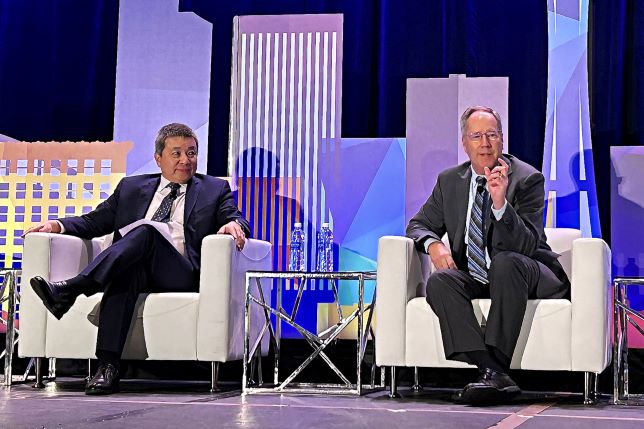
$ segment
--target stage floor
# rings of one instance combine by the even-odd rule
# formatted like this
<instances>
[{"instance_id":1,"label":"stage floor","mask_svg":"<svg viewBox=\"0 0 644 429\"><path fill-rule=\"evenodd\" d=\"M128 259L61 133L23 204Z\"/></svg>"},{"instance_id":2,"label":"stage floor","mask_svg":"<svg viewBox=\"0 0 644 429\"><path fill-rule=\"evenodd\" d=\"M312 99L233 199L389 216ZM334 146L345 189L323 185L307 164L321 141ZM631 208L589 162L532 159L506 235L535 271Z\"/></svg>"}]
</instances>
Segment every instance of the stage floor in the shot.
<instances>
[{"instance_id":1,"label":"stage floor","mask_svg":"<svg viewBox=\"0 0 644 429\"><path fill-rule=\"evenodd\" d=\"M127 380L121 382L121 393L103 397L86 396L83 392L84 381L77 378L63 378L41 390L22 384L0 388L0 428L95 428L158 428L171 427L183 429L200 428L325 428L432 428L526 428L644 428L644 407L611 405L609 396L604 395L596 406L583 406L581 395L526 392L509 405L489 407L472 407L454 404L450 399L453 390L427 389L417 393L401 386L402 399L390 399L384 391L372 393L361 397L339 396L261 394L240 396L239 385L223 384L223 391L216 394L209 394L207 382L191 382Z\"/></svg>"}]
</instances>

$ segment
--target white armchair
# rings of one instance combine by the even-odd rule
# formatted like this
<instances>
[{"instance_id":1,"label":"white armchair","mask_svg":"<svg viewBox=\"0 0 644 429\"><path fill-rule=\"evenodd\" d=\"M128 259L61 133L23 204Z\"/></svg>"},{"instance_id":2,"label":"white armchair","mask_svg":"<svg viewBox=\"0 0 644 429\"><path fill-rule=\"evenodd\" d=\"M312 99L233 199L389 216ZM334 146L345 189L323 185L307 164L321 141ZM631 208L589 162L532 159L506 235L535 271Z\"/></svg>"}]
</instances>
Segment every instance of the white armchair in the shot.
<instances>
[{"instance_id":1,"label":"white armchair","mask_svg":"<svg viewBox=\"0 0 644 429\"><path fill-rule=\"evenodd\" d=\"M249 270L270 270L272 266L272 247L270 243L252 239L248 240L242 252L237 251L232 237L225 235L211 235L203 239L199 293L159 293L141 294L137 304L123 354L123 359L172 360L189 360L208 361L212 363L212 389L216 390L218 363L243 359L245 272ZM102 295L79 296L69 312L59 321L49 313L30 286L23 286L21 292L19 357L94 359L97 330L96 318ZM26 236L23 255L23 285L28 285L28 279L39 275L54 282L76 276L100 250L100 240L90 241L67 235L36 233ZM261 327L259 322L251 328L258 333ZM41 384L42 377L37 373L37 383ZM268 351L268 342L261 349ZM265 294L270 300L270 289ZM254 320L260 320L259 314Z\"/></svg>"},{"instance_id":2,"label":"white armchair","mask_svg":"<svg viewBox=\"0 0 644 429\"><path fill-rule=\"evenodd\" d=\"M591 403L596 392L596 376L609 365L612 345L611 301L613 295L610 274L610 249L602 239L582 238L579 230L561 228L555 229L545 228L547 239L552 249L561 255L559 259L571 281L571 299L538 299L529 301L517 345L511 363L512 369L581 371L585 373L584 402ZM464 363L446 359L438 319L425 299L425 287L431 267L428 255L417 251L412 240L405 237L384 236L379 240L377 272L377 299L379 303L376 313L376 363L380 366L392 366L390 396L397 395L395 367L447 367L458 368L471 366ZM478 320L484 323L490 307L490 299L478 299L471 301Z\"/></svg>"}]
</instances>

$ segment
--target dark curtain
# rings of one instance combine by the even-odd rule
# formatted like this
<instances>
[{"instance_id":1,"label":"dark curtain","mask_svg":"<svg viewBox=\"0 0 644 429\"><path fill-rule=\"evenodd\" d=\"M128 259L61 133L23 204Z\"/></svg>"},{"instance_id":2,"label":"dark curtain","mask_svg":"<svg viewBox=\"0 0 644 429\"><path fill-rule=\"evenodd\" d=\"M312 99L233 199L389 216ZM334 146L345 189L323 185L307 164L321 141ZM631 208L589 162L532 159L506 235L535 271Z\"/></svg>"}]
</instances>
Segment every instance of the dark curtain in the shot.
<instances>
[{"instance_id":1,"label":"dark curtain","mask_svg":"<svg viewBox=\"0 0 644 429\"><path fill-rule=\"evenodd\" d=\"M193 11L213 23L213 41L209 155L209 173L219 175L226 174L232 21L234 15L300 13L344 13L343 114L343 137L388 137L405 135L405 80L409 77L444 77L451 73L464 73L470 76L510 76L510 124L512 153L541 169L544 135L547 74L547 0L503 1L483 2L475 0L351 0L303 1L281 0L237 0L233 1L179 0L180 11ZM108 140L112 138L118 14L118 0L0 0L0 133L26 140ZM637 0L590 1L589 67L594 158L603 237L608 237L610 228L609 147L613 145L642 145L644 110L638 108L644 101L644 2Z\"/></svg>"},{"instance_id":2,"label":"dark curtain","mask_svg":"<svg viewBox=\"0 0 644 429\"><path fill-rule=\"evenodd\" d=\"M0 0L0 133L25 141L76 140L111 140L113 131L118 15L118 1L46 0Z\"/></svg>"}]
</instances>

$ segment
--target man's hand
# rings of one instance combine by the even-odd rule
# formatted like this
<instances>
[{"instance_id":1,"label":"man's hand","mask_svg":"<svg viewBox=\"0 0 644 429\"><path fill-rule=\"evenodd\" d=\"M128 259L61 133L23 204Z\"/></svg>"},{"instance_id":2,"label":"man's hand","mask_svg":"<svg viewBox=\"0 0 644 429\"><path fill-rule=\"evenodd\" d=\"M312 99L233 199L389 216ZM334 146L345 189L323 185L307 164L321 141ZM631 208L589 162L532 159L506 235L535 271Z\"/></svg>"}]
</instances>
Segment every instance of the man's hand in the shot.
<instances>
[{"instance_id":1,"label":"man's hand","mask_svg":"<svg viewBox=\"0 0 644 429\"><path fill-rule=\"evenodd\" d=\"M436 269L458 269L453 259L450 251L447 247L443 242L438 241L429 245L428 250L431 260Z\"/></svg>"},{"instance_id":2,"label":"man's hand","mask_svg":"<svg viewBox=\"0 0 644 429\"><path fill-rule=\"evenodd\" d=\"M492 200L494 209L499 210L504 206L506 198L506 193L508 185L508 175L509 165L501 158L497 159L501 165L495 167L491 170L487 167L484 168L485 176L487 181L489 194Z\"/></svg>"},{"instance_id":3,"label":"man's hand","mask_svg":"<svg viewBox=\"0 0 644 429\"><path fill-rule=\"evenodd\" d=\"M49 221L35 225L27 229L23 234L23 238L28 234L34 232L56 233L60 233L61 231L60 225L57 221L53 220L49 220Z\"/></svg>"},{"instance_id":4,"label":"man's hand","mask_svg":"<svg viewBox=\"0 0 644 429\"><path fill-rule=\"evenodd\" d=\"M236 242L237 250L241 251L245 245L246 239L244 232L241 226L235 221L231 221L220 228L217 234L228 234L232 236Z\"/></svg>"}]
</instances>

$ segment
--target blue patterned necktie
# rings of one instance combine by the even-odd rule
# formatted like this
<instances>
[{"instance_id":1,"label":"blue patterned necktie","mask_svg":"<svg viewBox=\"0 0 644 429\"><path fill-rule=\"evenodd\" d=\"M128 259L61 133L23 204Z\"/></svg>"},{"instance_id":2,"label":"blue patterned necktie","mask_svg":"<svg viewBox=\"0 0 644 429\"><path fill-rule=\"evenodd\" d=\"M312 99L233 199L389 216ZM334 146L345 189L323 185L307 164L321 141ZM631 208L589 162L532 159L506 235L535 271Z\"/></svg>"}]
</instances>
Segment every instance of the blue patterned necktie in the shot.
<instances>
[{"instance_id":1,"label":"blue patterned necktie","mask_svg":"<svg viewBox=\"0 0 644 429\"><path fill-rule=\"evenodd\" d=\"M480 176L476 178L477 187L475 199L472 205L468 234L468 246L467 250L468 262L468 270L473 277L480 282L486 284L488 283L487 274L487 267L485 254L483 209L488 199L488 193L485 186L486 182L485 177Z\"/></svg>"},{"instance_id":2,"label":"blue patterned necktie","mask_svg":"<svg viewBox=\"0 0 644 429\"><path fill-rule=\"evenodd\" d=\"M164 222L168 222L170 220L170 216L172 205L177 196L180 184L176 183L170 183L166 186L171 190L169 194L165 196L160 205L152 217L152 221Z\"/></svg>"}]
</instances>

